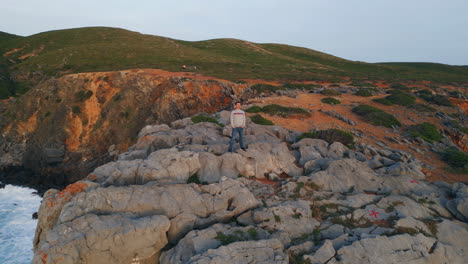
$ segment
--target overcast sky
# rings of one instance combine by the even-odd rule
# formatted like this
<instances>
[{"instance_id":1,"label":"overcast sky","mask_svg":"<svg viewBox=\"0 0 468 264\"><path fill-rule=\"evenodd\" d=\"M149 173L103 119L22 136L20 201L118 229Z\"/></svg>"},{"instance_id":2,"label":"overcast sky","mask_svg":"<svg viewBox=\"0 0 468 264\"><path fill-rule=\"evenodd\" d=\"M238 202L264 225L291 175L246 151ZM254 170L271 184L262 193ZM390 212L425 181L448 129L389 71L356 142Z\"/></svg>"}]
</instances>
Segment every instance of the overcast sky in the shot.
<instances>
[{"instance_id":1,"label":"overcast sky","mask_svg":"<svg viewBox=\"0 0 468 264\"><path fill-rule=\"evenodd\" d=\"M456 65L468 65L468 0L285 0L281 1L273 0L174 0L170 1L148 0L72 0L2 0L2 14L0 18L0 31L26 36L49 30L91 26L105 26L118 27L147 34L157 35L186 40L203 40L217 38L236 38L261 43L280 43L306 47L324 52L347 59L371 62L404 61L419 62L435 62Z\"/></svg>"}]
</instances>

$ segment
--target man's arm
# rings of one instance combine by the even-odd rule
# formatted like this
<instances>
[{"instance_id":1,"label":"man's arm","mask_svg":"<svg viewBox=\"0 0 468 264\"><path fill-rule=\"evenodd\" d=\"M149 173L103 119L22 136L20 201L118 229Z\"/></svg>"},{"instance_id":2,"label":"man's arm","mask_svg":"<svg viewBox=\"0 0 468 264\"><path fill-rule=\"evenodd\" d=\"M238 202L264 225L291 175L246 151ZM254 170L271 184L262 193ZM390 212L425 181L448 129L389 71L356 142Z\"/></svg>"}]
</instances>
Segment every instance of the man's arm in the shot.
<instances>
[{"instance_id":1,"label":"man's arm","mask_svg":"<svg viewBox=\"0 0 468 264\"><path fill-rule=\"evenodd\" d=\"M243 123L242 127L245 128L246 126L246 115L244 111L243 116Z\"/></svg>"},{"instance_id":2,"label":"man's arm","mask_svg":"<svg viewBox=\"0 0 468 264\"><path fill-rule=\"evenodd\" d=\"M233 121L234 117L234 114L232 110L231 112L230 119L231 127L234 127L234 119Z\"/></svg>"}]
</instances>

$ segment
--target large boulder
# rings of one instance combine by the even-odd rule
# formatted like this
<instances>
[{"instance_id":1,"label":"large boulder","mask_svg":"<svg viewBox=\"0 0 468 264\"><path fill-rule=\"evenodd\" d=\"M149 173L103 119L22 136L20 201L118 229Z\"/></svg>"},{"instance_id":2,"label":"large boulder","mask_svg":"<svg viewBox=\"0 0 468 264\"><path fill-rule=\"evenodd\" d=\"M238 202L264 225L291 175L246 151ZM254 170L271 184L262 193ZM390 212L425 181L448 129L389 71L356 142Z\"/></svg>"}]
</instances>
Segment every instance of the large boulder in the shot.
<instances>
[{"instance_id":1,"label":"large boulder","mask_svg":"<svg viewBox=\"0 0 468 264\"><path fill-rule=\"evenodd\" d=\"M446 219L441 222L442 223L437 224L437 239L442 243L456 247L459 255L467 257L468 255L468 224L456 220L452 221Z\"/></svg>"},{"instance_id":2,"label":"large boulder","mask_svg":"<svg viewBox=\"0 0 468 264\"><path fill-rule=\"evenodd\" d=\"M293 148L298 150L300 154L299 164L304 165L307 161L314 160L322 158L327 157L328 151L328 145L329 145L326 141L319 139L317 139L305 138L296 143L292 145Z\"/></svg>"},{"instance_id":3,"label":"large boulder","mask_svg":"<svg viewBox=\"0 0 468 264\"><path fill-rule=\"evenodd\" d=\"M433 238L426 237L421 234L414 236L406 234L388 237L386 236L381 236L373 238L362 239L351 244L343 247L338 250L335 259L327 263L347 263L351 264L360 263L378 263L382 264L401 263L408 263L413 264L425 263L438 264L442 263L459 264L465 263L461 256L454 254L453 247L439 243Z\"/></svg>"},{"instance_id":4,"label":"large boulder","mask_svg":"<svg viewBox=\"0 0 468 264\"><path fill-rule=\"evenodd\" d=\"M268 239L270 240L248 241L237 242L214 249L210 249L202 254L194 256L186 263L189 264L224 264L228 263L237 264L249 263L268 264L285 264L289 263L287 254L282 250L284 249L282 243L276 239Z\"/></svg>"},{"instance_id":5,"label":"large boulder","mask_svg":"<svg viewBox=\"0 0 468 264\"><path fill-rule=\"evenodd\" d=\"M252 220L257 226L274 232L273 237L278 237L283 243L288 244L290 239L299 237L302 235L312 233L320 224L316 219L312 218L312 213L310 207L310 205L307 201L299 200L297 201L289 201L273 206L256 210L252 214Z\"/></svg>"},{"instance_id":6,"label":"large boulder","mask_svg":"<svg viewBox=\"0 0 468 264\"><path fill-rule=\"evenodd\" d=\"M262 229L249 226L243 227L220 224L216 224L208 228L200 230L194 230L190 232L183 238L174 247L169 250L162 252L160 259L160 264L183 264L188 262L191 257L202 254L210 249L215 249L224 244L237 241L251 240L268 239L270 235L268 232Z\"/></svg>"},{"instance_id":7,"label":"large boulder","mask_svg":"<svg viewBox=\"0 0 468 264\"><path fill-rule=\"evenodd\" d=\"M206 226L214 223L227 221L232 218L258 206L259 202L240 181L227 179L217 184L199 186L195 184L160 184L152 183L144 185L135 185L124 187L114 187L85 189L68 198L66 203L54 210L39 210L39 218L48 218L37 232L40 233L35 241L36 248L40 248L44 242L48 232L55 226L61 225L90 214L106 215L123 214L138 217L157 215L164 215L170 219L171 224L167 233L169 242L175 242L192 229Z\"/></svg>"},{"instance_id":8,"label":"large boulder","mask_svg":"<svg viewBox=\"0 0 468 264\"><path fill-rule=\"evenodd\" d=\"M121 214L105 215L87 214L73 220L58 225L48 232L33 260L33 264L58 263L81 263L85 264L104 263L154 263L158 261L159 252L167 243L166 233L171 225L169 219L165 216L156 215L144 217L134 217Z\"/></svg>"},{"instance_id":9,"label":"large boulder","mask_svg":"<svg viewBox=\"0 0 468 264\"><path fill-rule=\"evenodd\" d=\"M468 185L461 183L455 183L452 189L452 193L455 197L454 199L447 202L447 207L450 212L458 219L465 222L468 222Z\"/></svg>"},{"instance_id":10,"label":"large boulder","mask_svg":"<svg viewBox=\"0 0 468 264\"><path fill-rule=\"evenodd\" d=\"M300 176L302 173L302 169L296 166L295 162L296 160L293 154L289 150L286 143L275 144L265 143L258 143L254 144L251 144L245 152L239 153L248 160L253 160L255 163L255 178L264 178L266 174L273 173L279 175L283 173L292 176Z\"/></svg>"},{"instance_id":11,"label":"large boulder","mask_svg":"<svg viewBox=\"0 0 468 264\"><path fill-rule=\"evenodd\" d=\"M133 184L144 184L148 182L155 181L169 183L186 183L190 176L197 174L200 181L210 183L218 182L224 176L228 178L235 178L240 175L248 177L265 178L265 175L272 173L279 175L284 174L292 176L298 176L302 174L302 169L295 165L296 159L287 147L286 143L256 143L250 145L247 151L241 151L238 153L228 153L218 156L208 152L181 151L176 148L167 149L163 149L153 152L145 159L125 160L120 160L105 164L95 169L92 173L88 175L87 180L97 182L104 186L123 186Z\"/></svg>"},{"instance_id":12,"label":"large boulder","mask_svg":"<svg viewBox=\"0 0 468 264\"><path fill-rule=\"evenodd\" d=\"M151 181L178 183L183 183L187 182L188 178L196 173L200 168L198 153L187 151L179 151L176 148L164 149L151 153L146 159L128 160L123 160L107 163L95 169L86 179L100 183L104 186L123 186L133 184L144 184Z\"/></svg>"},{"instance_id":13,"label":"large boulder","mask_svg":"<svg viewBox=\"0 0 468 264\"><path fill-rule=\"evenodd\" d=\"M369 168L365 162L361 162L353 159L339 159L331 162L326 170L313 173L309 176L311 181L320 186L325 190L329 190L335 192L346 192L352 188L357 191L378 191L381 186L382 179L375 174L373 170Z\"/></svg>"},{"instance_id":14,"label":"large boulder","mask_svg":"<svg viewBox=\"0 0 468 264\"><path fill-rule=\"evenodd\" d=\"M92 189L96 188L100 185L92 182L84 181L79 181L68 186L64 190L60 191L53 189L51 189L45 192L38 212L38 222L36 227L34 240L33 243L34 249L36 250L40 242L44 240L46 235L48 231L52 229L57 223L58 218L62 210L64 205L68 203L72 197L82 192L88 191Z\"/></svg>"},{"instance_id":15,"label":"large boulder","mask_svg":"<svg viewBox=\"0 0 468 264\"><path fill-rule=\"evenodd\" d=\"M325 240L325 241L321 247L312 255L304 255L303 257L304 259L309 261L309 263L314 264L318 264L325 263L331 259L335 256L336 252L331 241L329 240Z\"/></svg>"}]
</instances>

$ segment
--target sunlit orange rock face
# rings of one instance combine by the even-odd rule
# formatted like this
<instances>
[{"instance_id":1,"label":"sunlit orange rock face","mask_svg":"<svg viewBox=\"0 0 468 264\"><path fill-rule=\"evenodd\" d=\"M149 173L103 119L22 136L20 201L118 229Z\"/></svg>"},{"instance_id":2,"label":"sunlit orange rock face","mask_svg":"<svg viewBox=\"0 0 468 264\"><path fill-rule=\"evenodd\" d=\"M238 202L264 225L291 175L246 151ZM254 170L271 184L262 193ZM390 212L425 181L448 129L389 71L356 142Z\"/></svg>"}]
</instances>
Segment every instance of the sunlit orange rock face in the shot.
<instances>
[{"instance_id":1,"label":"sunlit orange rock face","mask_svg":"<svg viewBox=\"0 0 468 264\"><path fill-rule=\"evenodd\" d=\"M450 97L450 101L455 105L462 109L462 110L465 115L468 115L468 100L463 99L451 98Z\"/></svg>"},{"instance_id":2,"label":"sunlit orange rock face","mask_svg":"<svg viewBox=\"0 0 468 264\"><path fill-rule=\"evenodd\" d=\"M67 181L74 181L83 176L98 164L106 161L108 146L115 145L118 150L123 151L133 143L140 129L147 124L165 123L201 112L212 113L229 106L234 98L241 93L247 85L234 83L227 81L191 73L176 73L153 69L134 69L123 71L82 73L66 75L60 78L46 81L36 86L7 109L10 118L0 126L4 141L8 141L24 155L9 158L8 162L45 169L47 173L60 173L65 172ZM45 153L46 148L65 152L62 161L48 160Z\"/></svg>"}]
</instances>

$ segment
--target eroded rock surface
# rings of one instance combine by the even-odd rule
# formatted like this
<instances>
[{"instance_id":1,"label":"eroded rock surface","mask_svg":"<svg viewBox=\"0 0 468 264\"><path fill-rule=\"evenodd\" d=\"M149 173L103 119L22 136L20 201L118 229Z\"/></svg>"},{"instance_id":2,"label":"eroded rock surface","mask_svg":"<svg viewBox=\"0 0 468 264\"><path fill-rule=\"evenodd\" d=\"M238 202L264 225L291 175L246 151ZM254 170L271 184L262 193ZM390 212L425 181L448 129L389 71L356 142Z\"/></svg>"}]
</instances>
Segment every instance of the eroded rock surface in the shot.
<instances>
[{"instance_id":1,"label":"eroded rock surface","mask_svg":"<svg viewBox=\"0 0 468 264\"><path fill-rule=\"evenodd\" d=\"M226 152L230 128L211 123L194 124L189 117L167 124L148 126L140 131L138 142L116 160L98 167L84 180L68 186L64 191L50 190L45 194L39 213L39 220L34 243L35 254L34 263L283 263L306 261L313 263L464 263L467 258L466 185L462 183L451 185L441 182L430 183L424 179L423 164L406 152L389 148L358 144L356 149L350 149L338 142L328 142L317 139L295 140L300 133L273 126L262 126L250 123L246 133L247 150L237 150L232 153ZM214 114L220 124L228 124L228 112Z\"/></svg>"}]
</instances>

